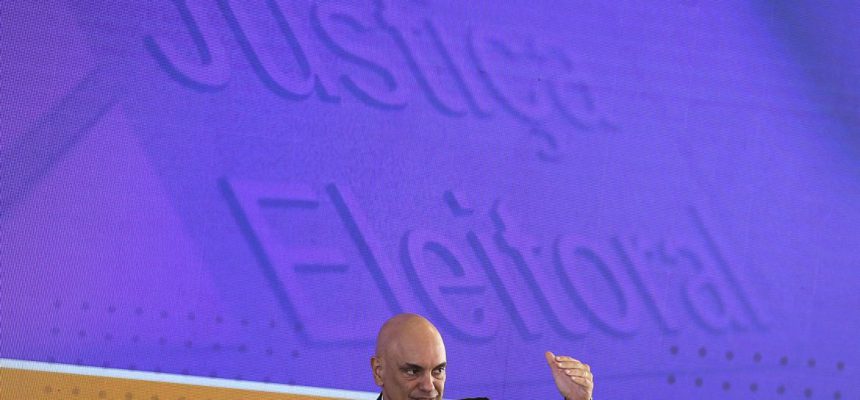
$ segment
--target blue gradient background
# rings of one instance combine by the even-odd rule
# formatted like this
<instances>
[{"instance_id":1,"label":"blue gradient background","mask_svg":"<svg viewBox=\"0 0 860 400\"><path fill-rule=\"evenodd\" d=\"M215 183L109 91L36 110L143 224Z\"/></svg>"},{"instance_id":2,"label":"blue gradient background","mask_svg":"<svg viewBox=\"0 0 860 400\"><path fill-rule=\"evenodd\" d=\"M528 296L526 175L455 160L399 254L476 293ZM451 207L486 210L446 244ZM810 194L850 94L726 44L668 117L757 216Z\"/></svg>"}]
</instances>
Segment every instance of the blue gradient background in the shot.
<instances>
[{"instance_id":1,"label":"blue gradient background","mask_svg":"<svg viewBox=\"0 0 860 400\"><path fill-rule=\"evenodd\" d=\"M860 7L844 2L779 5L764 1L680 2L444 2L164 1L6 2L2 6L2 253L2 357L280 383L374 391L368 363L378 325L398 311L421 312L439 325L449 350L447 397L550 398L557 396L541 352L551 350L581 358L594 367L597 398L860 398L860 209L858 115Z\"/></svg>"}]
</instances>

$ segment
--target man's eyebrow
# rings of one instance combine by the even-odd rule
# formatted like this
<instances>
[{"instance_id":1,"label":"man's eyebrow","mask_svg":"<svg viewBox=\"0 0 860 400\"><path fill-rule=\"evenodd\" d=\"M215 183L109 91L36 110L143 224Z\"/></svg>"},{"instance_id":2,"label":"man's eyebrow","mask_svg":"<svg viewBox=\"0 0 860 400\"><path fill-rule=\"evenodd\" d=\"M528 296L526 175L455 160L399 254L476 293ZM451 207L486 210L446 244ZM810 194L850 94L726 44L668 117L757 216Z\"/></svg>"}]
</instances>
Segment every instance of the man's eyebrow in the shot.
<instances>
[{"instance_id":1,"label":"man's eyebrow","mask_svg":"<svg viewBox=\"0 0 860 400\"><path fill-rule=\"evenodd\" d=\"M410 363L405 363L399 368L404 369L409 369L424 370L424 367L416 364ZM448 362L444 362L434 367L433 369L437 369L446 367Z\"/></svg>"}]
</instances>

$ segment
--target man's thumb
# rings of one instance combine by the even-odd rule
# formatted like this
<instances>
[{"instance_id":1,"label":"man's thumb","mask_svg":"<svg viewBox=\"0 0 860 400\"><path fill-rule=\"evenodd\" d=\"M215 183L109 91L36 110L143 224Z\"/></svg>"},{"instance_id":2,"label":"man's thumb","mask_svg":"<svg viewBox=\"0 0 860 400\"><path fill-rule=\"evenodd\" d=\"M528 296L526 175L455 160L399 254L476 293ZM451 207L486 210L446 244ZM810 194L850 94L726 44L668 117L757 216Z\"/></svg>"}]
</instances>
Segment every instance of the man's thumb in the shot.
<instances>
[{"instance_id":1,"label":"man's thumb","mask_svg":"<svg viewBox=\"0 0 860 400\"><path fill-rule=\"evenodd\" d=\"M550 367L554 367L555 366L554 361L555 363L555 356L552 352L548 351L546 352L545 353L545 357Z\"/></svg>"}]
</instances>

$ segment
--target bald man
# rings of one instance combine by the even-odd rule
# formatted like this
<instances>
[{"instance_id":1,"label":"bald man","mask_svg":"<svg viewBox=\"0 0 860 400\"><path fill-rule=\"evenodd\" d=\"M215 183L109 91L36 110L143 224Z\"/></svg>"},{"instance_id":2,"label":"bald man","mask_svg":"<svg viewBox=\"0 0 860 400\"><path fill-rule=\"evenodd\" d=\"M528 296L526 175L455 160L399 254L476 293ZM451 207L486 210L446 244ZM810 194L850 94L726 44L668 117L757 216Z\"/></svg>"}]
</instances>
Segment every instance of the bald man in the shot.
<instances>
[{"instance_id":1,"label":"bald man","mask_svg":"<svg viewBox=\"0 0 860 400\"><path fill-rule=\"evenodd\" d=\"M446 375L446 352L442 338L435 326L422 316L414 314L398 314L384 323L377 337L375 354L371 359L371 366L375 382L382 390L378 400L442 400ZM548 351L545 355L558 390L566 400L590 400L593 390L593 376L588 365L568 356L556 356Z\"/></svg>"}]
</instances>

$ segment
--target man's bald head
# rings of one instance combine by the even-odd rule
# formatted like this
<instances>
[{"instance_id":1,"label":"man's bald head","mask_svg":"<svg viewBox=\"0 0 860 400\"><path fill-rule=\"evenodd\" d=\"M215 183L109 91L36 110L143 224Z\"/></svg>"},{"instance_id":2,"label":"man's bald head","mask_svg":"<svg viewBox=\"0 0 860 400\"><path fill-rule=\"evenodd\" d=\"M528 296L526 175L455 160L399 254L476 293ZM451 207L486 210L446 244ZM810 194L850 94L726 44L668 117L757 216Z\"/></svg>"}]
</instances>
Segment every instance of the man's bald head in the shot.
<instances>
[{"instance_id":1,"label":"man's bald head","mask_svg":"<svg viewBox=\"0 0 860 400\"><path fill-rule=\"evenodd\" d=\"M383 324L377 336L376 353L371 362L375 381L383 390L385 400L426 399L441 399L445 380L446 357L444 345L440 333L430 321L420 315L412 314L400 314L391 318Z\"/></svg>"},{"instance_id":2,"label":"man's bald head","mask_svg":"<svg viewBox=\"0 0 860 400\"><path fill-rule=\"evenodd\" d=\"M410 314L406 313L396 315L385 322L378 332L376 344L376 355L380 357L392 346L398 346L404 344L410 344L410 342L425 342L422 344L429 344L435 342L440 343L444 347L440 333L432 323L422 316L415 314Z\"/></svg>"}]
</instances>

